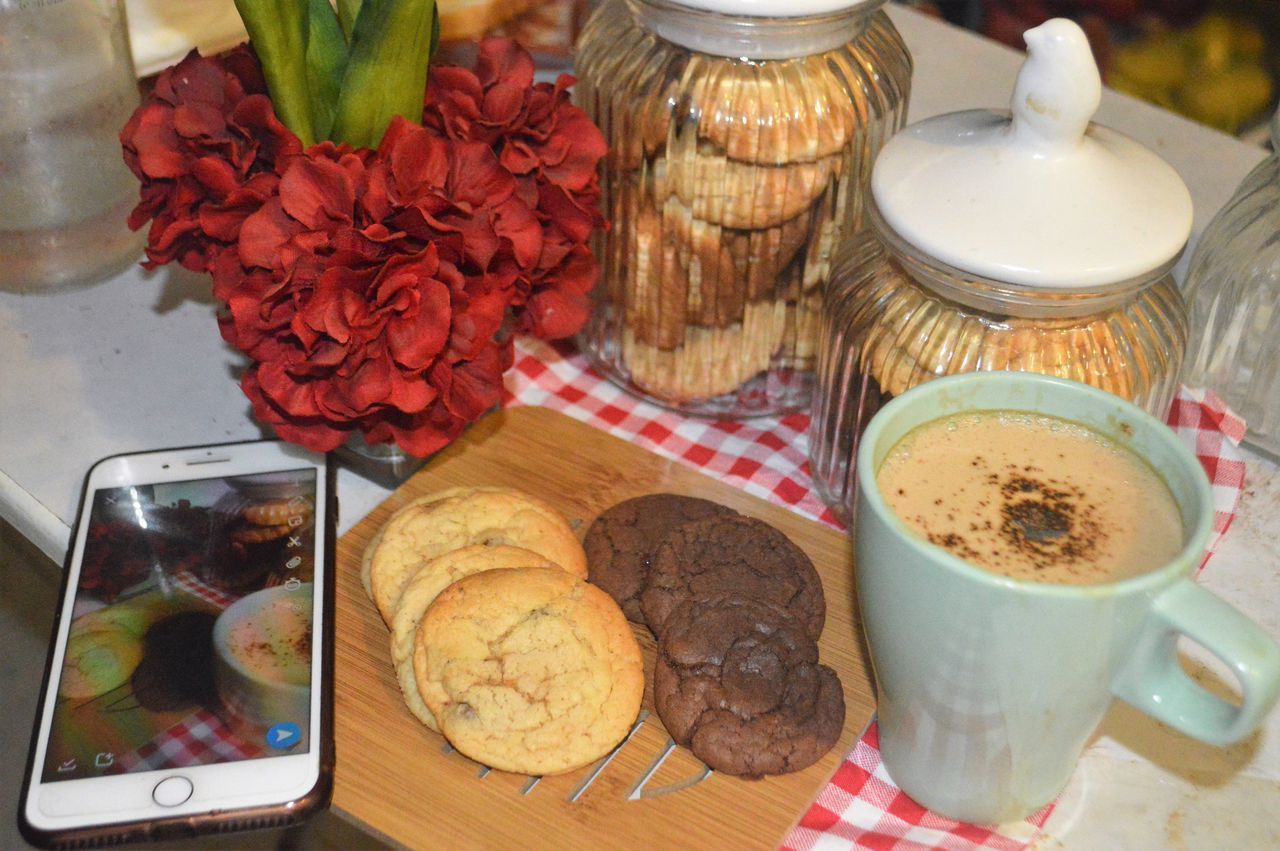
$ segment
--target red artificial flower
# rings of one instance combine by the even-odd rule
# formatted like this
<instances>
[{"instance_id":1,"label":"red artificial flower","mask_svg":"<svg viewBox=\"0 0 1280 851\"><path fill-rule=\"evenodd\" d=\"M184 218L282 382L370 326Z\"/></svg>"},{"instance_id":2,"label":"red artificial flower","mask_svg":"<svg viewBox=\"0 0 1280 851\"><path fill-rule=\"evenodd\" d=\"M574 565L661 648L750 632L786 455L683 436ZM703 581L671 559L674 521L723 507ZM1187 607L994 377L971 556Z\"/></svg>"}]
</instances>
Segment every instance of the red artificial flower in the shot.
<instances>
[{"instance_id":1,"label":"red artificial flower","mask_svg":"<svg viewBox=\"0 0 1280 851\"><path fill-rule=\"evenodd\" d=\"M425 100L424 123L455 139L482 142L497 152L502 165L518 179L520 196L534 209L543 232L542 253L534 265L521 270L513 305L518 330L549 339L567 338L579 331L590 313L589 294L600 272L586 243L592 232L603 224L597 166L607 151L606 140L584 111L570 104L568 90L575 80L562 74L555 84L534 83L534 63L525 49L511 39L487 39L480 44L475 69L441 68L431 71Z\"/></svg>"},{"instance_id":2,"label":"red artificial flower","mask_svg":"<svg viewBox=\"0 0 1280 851\"><path fill-rule=\"evenodd\" d=\"M134 113L119 134L127 164L141 182L140 201L131 214L128 225L135 230L151 219L145 267L150 268L175 260L192 271L209 271L218 253L234 245L241 222L275 193L277 162L301 150L300 142L275 116L256 60L246 48L239 48L221 61L206 59L193 50L179 64L161 73L150 96Z\"/></svg>"},{"instance_id":3,"label":"red artificial flower","mask_svg":"<svg viewBox=\"0 0 1280 851\"><path fill-rule=\"evenodd\" d=\"M239 276L218 270L216 290L229 305L222 322L224 337L258 361L241 383L258 417L273 424L282 436L319 448L333 448L355 430L392 440L415 454L435 451L491 406L501 387L500 364L510 364L509 341L497 343L510 295L516 253L520 250L537 257L540 232L532 215L514 196L514 180L485 145L453 142L400 119L393 123L377 153L323 143L288 161L279 181L279 193L245 220L239 237Z\"/></svg>"},{"instance_id":4,"label":"red artificial flower","mask_svg":"<svg viewBox=\"0 0 1280 851\"><path fill-rule=\"evenodd\" d=\"M254 54L244 48L214 61L192 54L166 73L120 134L127 161L142 183L141 200L130 221L135 229L150 219L147 267L171 261L212 275L222 337L252 359L240 382L257 418L272 425L281 438L325 452L360 431L369 442L393 442L416 456L435 452L502 399L502 375L512 365L512 331L525 330L550 339L571 336L585 321L598 266L586 242L600 222L595 165L605 151L598 131L567 100L566 85L533 87L531 59L511 42L483 44L476 73L435 68L432 91L449 104L423 126L395 118L376 151L323 142L307 149L274 116Z\"/></svg>"}]
</instances>

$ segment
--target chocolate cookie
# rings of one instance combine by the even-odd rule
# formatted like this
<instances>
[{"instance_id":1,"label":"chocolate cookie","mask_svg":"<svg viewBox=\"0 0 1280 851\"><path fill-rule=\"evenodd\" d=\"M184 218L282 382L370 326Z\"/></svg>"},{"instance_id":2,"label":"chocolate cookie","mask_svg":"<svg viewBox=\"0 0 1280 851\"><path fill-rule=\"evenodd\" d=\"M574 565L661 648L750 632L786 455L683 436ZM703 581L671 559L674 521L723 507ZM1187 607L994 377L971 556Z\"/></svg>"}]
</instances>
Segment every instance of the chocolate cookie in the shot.
<instances>
[{"instance_id":1,"label":"chocolate cookie","mask_svg":"<svg viewBox=\"0 0 1280 851\"><path fill-rule=\"evenodd\" d=\"M645 620L639 601L655 552L668 534L685 523L711 517L736 515L732 509L704 499L664 493L638 497L616 504L598 516L586 533L584 547L587 556L589 581L606 591L618 602L629 620L643 624Z\"/></svg>"},{"instance_id":2,"label":"chocolate cookie","mask_svg":"<svg viewBox=\"0 0 1280 851\"><path fill-rule=\"evenodd\" d=\"M656 710L671 737L716 771L750 777L793 772L811 765L836 744L843 727L845 710L841 684L833 669L818 663L818 647L795 618L782 607L733 597L681 602L669 615L659 642L654 684Z\"/></svg>"},{"instance_id":3,"label":"chocolate cookie","mask_svg":"<svg viewBox=\"0 0 1280 851\"><path fill-rule=\"evenodd\" d=\"M743 516L711 518L688 523L671 532L657 550L639 603L649 626L661 638L667 615L683 600L709 599L728 595L782 606L792 613L814 641L820 636L825 618L825 601L821 581L811 561L786 535L763 521Z\"/></svg>"}]
</instances>

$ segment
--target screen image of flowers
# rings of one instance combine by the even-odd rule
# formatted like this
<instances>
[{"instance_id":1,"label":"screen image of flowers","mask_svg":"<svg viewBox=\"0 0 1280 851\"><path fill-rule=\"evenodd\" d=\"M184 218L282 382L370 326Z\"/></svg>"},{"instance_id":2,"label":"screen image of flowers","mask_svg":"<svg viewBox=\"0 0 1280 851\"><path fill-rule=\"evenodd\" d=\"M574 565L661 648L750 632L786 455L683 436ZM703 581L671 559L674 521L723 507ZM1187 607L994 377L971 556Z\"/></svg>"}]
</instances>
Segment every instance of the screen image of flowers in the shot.
<instances>
[{"instance_id":1,"label":"screen image of flowers","mask_svg":"<svg viewBox=\"0 0 1280 851\"><path fill-rule=\"evenodd\" d=\"M256 417L283 439L323 452L360 433L368 443L393 443L412 455L425 456L443 447L501 399L503 373L511 366L515 333L556 340L574 335L587 319L599 267L587 241L602 222L597 164L606 153L605 138L586 114L570 103L571 76L535 83L533 58L512 39L488 39L479 44L474 68L427 66L439 32L434 0L341 0L237 0L251 41L221 56L203 57L194 52L158 76L153 89L119 134L125 160L140 182L140 199L129 220L134 229L149 225L145 268L171 263L211 276L222 337L250 361L240 381Z\"/></svg>"}]
</instances>

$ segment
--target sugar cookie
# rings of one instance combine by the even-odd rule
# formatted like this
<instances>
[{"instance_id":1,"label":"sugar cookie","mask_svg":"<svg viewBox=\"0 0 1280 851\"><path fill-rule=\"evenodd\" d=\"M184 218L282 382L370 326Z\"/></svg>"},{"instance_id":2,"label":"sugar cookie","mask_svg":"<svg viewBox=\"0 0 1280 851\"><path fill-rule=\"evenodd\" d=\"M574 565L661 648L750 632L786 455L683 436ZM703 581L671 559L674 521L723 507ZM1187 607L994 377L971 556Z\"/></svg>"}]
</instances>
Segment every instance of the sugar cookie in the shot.
<instances>
[{"instance_id":1,"label":"sugar cookie","mask_svg":"<svg viewBox=\"0 0 1280 851\"><path fill-rule=\"evenodd\" d=\"M620 608L605 592L564 571L545 567L487 570L461 579L443 591L424 615L416 637L413 662L418 689L446 737L462 754L497 769L528 774L557 774L585 766L610 752L626 735L638 714L644 688L643 662L639 646Z\"/></svg>"}]
</instances>

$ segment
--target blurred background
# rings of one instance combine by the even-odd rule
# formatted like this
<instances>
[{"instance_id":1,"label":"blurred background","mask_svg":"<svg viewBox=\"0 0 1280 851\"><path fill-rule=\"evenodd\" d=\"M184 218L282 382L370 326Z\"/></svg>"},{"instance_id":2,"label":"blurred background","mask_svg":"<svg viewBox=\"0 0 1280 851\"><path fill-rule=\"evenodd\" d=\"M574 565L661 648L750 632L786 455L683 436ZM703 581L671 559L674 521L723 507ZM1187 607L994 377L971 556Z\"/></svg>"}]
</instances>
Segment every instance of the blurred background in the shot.
<instances>
[{"instance_id":1,"label":"blurred background","mask_svg":"<svg viewBox=\"0 0 1280 851\"><path fill-rule=\"evenodd\" d=\"M1280 0L897 0L1022 51L1022 33L1052 17L1069 17L1080 24L1089 37L1106 85L1220 130L1265 145L1268 121L1275 109L1280 85ZM447 35L465 39L489 30L515 36L546 60L568 62L571 43L592 2L585 0L495 0L484 13L485 2L440 0Z\"/></svg>"},{"instance_id":2,"label":"blurred background","mask_svg":"<svg viewBox=\"0 0 1280 851\"><path fill-rule=\"evenodd\" d=\"M1068 17L1079 23L1088 35L1106 85L1223 131L1265 145L1268 121L1275 109L1280 80L1280 0L903 0L908 4L1021 50L1023 31L1053 17Z\"/></svg>"},{"instance_id":3,"label":"blurred background","mask_svg":"<svg viewBox=\"0 0 1280 851\"><path fill-rule=\"evenodd\" d=\"M1052 17L1070 17L1086 30L1108 86L1260 145L1267 144L1266 122L1275 110L1280 83L1280 0L893 0L947 20L1022 51L1022 33ZM437 61L469 63L472 40L487 33L513 36L527 46L551 79L557 69L569 70L575 36L597 0L438 0L445 42ZM205 53L229 47L245 38L231 0L212 0L200 3L174 3L163 0L126 0L135 61L142 77L178 61L194 43Z\"/></svg>"}]
</instances>

